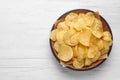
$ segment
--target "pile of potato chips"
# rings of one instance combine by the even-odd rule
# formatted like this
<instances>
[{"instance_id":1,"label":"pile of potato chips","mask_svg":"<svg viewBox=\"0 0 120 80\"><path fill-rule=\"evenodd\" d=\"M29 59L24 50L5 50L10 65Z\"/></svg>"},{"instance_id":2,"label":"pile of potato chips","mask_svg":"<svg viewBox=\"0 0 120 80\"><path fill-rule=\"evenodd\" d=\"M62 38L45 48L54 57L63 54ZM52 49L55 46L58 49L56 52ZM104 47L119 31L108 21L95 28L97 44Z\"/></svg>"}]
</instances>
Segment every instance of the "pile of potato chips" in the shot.
<instances>
[{"instance_id":1,"label":"pile of potato chips","mask_svg":"<svg viewBox=\"0 0 120 80\"><path fill-rule=\"evenodd\" d=\"M89 66L93 63L100 59L101 56L108 53L109 49L109 48L112 44L112 37L110 32L108 31L104 31L103 29L103 25L100 19L100 18L95 17L94 13L90 12L85 13L87 14L81 13L76 13L72 12L68 14L67 14L64 20L58 22L54 29L51 31L50 38L53 42L54 43L53 47L57 53L57 56L62 63L64 63L71 62L72 66L76 69L80 69L84 67L85 66ZM65 64L64 65L65 67Z\"/></svg>"}]
</instances>

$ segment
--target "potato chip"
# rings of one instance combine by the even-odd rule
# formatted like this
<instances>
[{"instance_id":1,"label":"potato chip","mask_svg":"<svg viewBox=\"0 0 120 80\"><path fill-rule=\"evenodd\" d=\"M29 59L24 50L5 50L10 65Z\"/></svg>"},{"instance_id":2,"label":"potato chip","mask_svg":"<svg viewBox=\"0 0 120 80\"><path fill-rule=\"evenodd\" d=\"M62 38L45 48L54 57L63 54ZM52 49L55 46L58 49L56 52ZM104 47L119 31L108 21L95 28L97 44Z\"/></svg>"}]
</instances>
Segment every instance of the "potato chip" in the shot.
<instances>
[{"instance_id":1,"label":"potato chip","mask_svg":"<svg viewBox=\"0 0 120 80\"><path fill-rule=\"evenodd\" d=\"M78 46L77 44L74 48L73 46L73 53L74 57L77 57L78 55Z\"/></svg>"},{"instance_id":2,"label":"potato chip","mask_svg":"<svg viewBox=\"0 0 120 80\"><path fill-rule=\"evenodd\" d=\"M56 41L54 45L55 50L58 52L60 44Z\"/></svg>"},{"instance_id":3,"label":"potato chip","mask_svg":"<svg viewBox=\"0 0 120 80\"><path fill-rule=\"evenodd\" d=\"M104 48L104 43L102 39L99 39L96 44L96 45L98 48L100 50Z\"/></svg>"},{"instance_id":4,"label":"potato chip","mask_svg":"<svg viewBox=\"0 0 120 80\"><path fill-rule=\"evenodd\" d=\"M94 58L97 53L99 52L98 48L94 45L91 45L88 50L88 55L87 53L88 58Z\"/></svg>"},{"instance_id":5,"label":"potato chip","mask_svg":"<svg viewBox=\"0 0 120 80\"><path fill-rule=\"evenodd\" d=\"M112 39L111 40L111 35L109 31L105 31L104 33L103 31L103 40L107 41L111 41Z\"/></svg>"},{"instance_id":6,"label":"potato chip","mask_svg":"<svg viewBox=\"0 0 120 80\"><path fill-rule=\"evenodd\" d=\"M60 46L60 47L58 51L58 56L60 60L64 61L68 61L72 59L73 55L73 51L71 47L67 45L63 44L61 45Z\"/></svg>"},{"instance_id":7,"label":"potato chip","mask_svg":"<svg viewBox=\"0 0 120 80\"><path fill-rule=\"evenodd\" d=\"M78 17L78 21L80 26L82 27L86 26L86 23L84 18L85 16L85 14L80 13Z\"/></svg>"},{"instance_id":8,"label":"potato chip","mask_svg":"<svg viewBox=\"0 0 120 80\"><path fill-rule=\"evenodd\" d=\"M91 61L94 62L98 60L101 55L101 52L99 51L95 53L97 54L93 57L95 58L91 58Z\"/></svg>"},{"instance_id":9,"label":"potato chip","mask_svg":"<svg viewBox=\"0 0 120 80\"><path fill-rule=\"evenodd\" d=\"M94 14L91 12L87 12L89 13L86 13L84 18L87 26L90 27L93 25L95 18Z\"/></svg>"},{"instance_id":10,"label":"potato chip","mask_svg":"<svg viewBox=\"0 0 120 80\"><path fill-rule=\"evenodd\" d=\"M94 25L92 27L92 33L95 37L100 38L103 36L103 26L101 21L96 18L95 17Z\"/></svg>"},{"instance_id":11,"label":"potato chip","mask_svg":"<svg viewBox=\"0 0 120 80\"><path fill-rule=\"evenodd\" d=\"M58 30L56 34L56 37L57 41L63 41L63 38L64 34L68 31L64 30Z\"/></svg>"},{"instance_id":12,"label":"potato chip","mask_svg":"<svg viewBox=\"0 0 120 80\"><path fill-rule=\"evenodd\" d=\"M70 39L72 36L76 31L72 29L71 29L65 33L63 37L64 42L68 45L72 46L76 45L73 43L72 44Z\"/></svg>"},{"instance_id":13,"label":"potato chip","mask_svg":"<svg viewBox=\"0 0 120 80\"><path fill-rule=\"evenodd\" d=\"M50 38L52 41L56 41L57 40L56 37L57 29L53 29L55 30L52 30L50 34Z\"/></svg>"},{"instance_id":14,"label":"potato chip","mask_svg":"<svg viewBox=\"0 0 120 80\"><path fill-rule=\"evenodd\" d=\"M64 30L69 30L69 27L64 23L66 22L59 22L57 26L57 29Z\"/></svg>"},{"instance_id":15,"label":"potato chip","mask_svg":"<svg viewBox=\"0 0 120 80\"><path fill-rule=\"evenodd\" d=\"M85 60L85 66L88 66L92 64L92 63L91 59L87 58Z\"/></svg>"},{"instance_id":16,"label":"potato chip","mask_svg":"<svg viewBox=\"0 0 120 80\"><path fill-rule=\"evenodd\" d=\"M74 60L73 58L73 66L77 69L81 69L84 65L84 60L79 61L75 58Z\"/></svg>"},{"instance_id":17,"label":"potato chip","mask_svg":"<svg viewBox=\"0 0 120 80\"><path fill-rule=\"evenodd\" d=\"M90 31L86 29L87 30L81 30L83 31L79 33L79 41L82 45L87 46L89 46L90 43L91 31Z\"/></svg>"},{"instance_id":18,"label":"potato chip","mask_svg":"<svg viewBox=\"0 0 120 80\"><path fill-rule=\"evenodd\" d=\"M107 58L108 56L108 54L103 54L105 55L101 55L99 58L99 60L102 60Z\"/></svg>"},{"instance_id":19,"label":"potato chip","mask_svg":"<svg viewBox=\"0 0 120 80\"><path fill-rule=\"evenodd\" d=\"M109 48L112 44L112 41L103 41L104 47L103 45L103 49L100 50L100 51L102 55L108 53L109 49Z\"/></svg>"},{"instance_id":20,"label":"potato chip","mask_svg":"<svg viewBox=\"0 0 120 80\"><path fill-rule=\"evenodd\" d=\"M80 31L85 27L86 27L85 23L86 24L84 20L84 14L80 13L82 14L79 14L77 18L74 19L72 25L74 26L72 26L75 30Z\"/></svg>"},{"instance_id":21,"label":"potato chip","mask_svg":"<svg viewBox=\"0 0 120 80\"><path fill-rule=\"evenodd\" d=\"M79 16L75 13L69 13L65 18L65 22L67 26L69 26L71 29L73 26L75 21L74 20Z\"/></svg>"},{"instance_id":22,"label":"potato chip","mask_svg":"<svg viewBox=\"0 0 120 80\"><path fill-rule=\"evenodd\" d=\"M70 38L70 43L73 45L77 45L78 43L78 41L79 33L77 32L73 34Z\"/></svg>"},{"instance_id":23,"label":"potato chip","mask_svg":"<svg viewBox=\"0 0 120 80\"><path fill-rule=\"evenodd\" d=\"M83 47L81 46L79 46L78 49L77 53L77 57L78 61L80 61L84 59L85 57L85 51Z\"/></svg>"}]
</instances>

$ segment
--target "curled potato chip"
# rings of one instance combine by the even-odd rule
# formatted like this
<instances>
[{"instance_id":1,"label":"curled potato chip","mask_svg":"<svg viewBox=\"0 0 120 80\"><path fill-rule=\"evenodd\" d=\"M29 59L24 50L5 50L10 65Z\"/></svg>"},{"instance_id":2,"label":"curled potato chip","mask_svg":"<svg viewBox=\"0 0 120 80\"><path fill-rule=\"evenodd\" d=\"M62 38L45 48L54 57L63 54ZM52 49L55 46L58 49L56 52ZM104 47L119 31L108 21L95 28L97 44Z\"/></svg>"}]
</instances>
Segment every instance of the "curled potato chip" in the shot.
<instances>
[{"instance_id":1,"label":"curled potato chip","mask_svg":"<svg viewBox=\"0 0 120 80\"><path fill-rule=\"evenodd\" d=\"M78 43L78 41L79 33L77 32L73 34L70 38L70 43L73 45L77 45Z\"/></svg>"},{"instance_id":2,"label":"curled potato chip","mask_svg":"<svg viewBox=\"0 0 120 80\"><path fill-rule=\"evenodd\" d=\"M88 50L88 55L87 53L88 58L94 58L97 53L99 52L98 48L94 45L91 45Z\"/></svg>"},{"instance_id":3,"label":"curled potato chip","mask_svg":"<svg viewBox=\"0 0 120 80\"><path fill-rule=\"evenodd\" d=\"M66 22L59 22L57 26L57 29L68 30L69 30L69 27L64 23Z\"/></svg>"},{"instance_id":4,"label":"curled potato chip","mask_svg":"<svg viewBox=\"0 0 120 80\"><path fill-rule=\"evenodd\" d=\"M92 27L92 33L95 37L100 38L103 36L103 27L102 23L99 19L95 18L94 25Z\"/></svg>"},{"instance_id":5,"label":"curled potato chip","mask_svg":"<svg viewBox=\"0 0 120 80\"><path fill-rule=\"evenodd\" d=\"M73 46L73 54L75 58L78 56L78 46L77 44L74 48Z\"/></svg>"},{"instance_id":6,"label":"curled potato chip","mask_svg":"<svg viewBox=\"0 0 120 80\"><path fill-rule=\"evenodd\" d=\"M96 44L99 50L103 49L104 47L104 43L102 39L99 39Z\"/></svg>"},{"instance_id":7,"label":"curled potato chip","mask_svg":"<svg viewBox=\"0 0 120 80\"><path fill-rule=\"evenodd\" d=\"M79 16L75 13L69 13L65 18L65 22L67 26L69 26L71 29L73 26L75 21L74 20Z\"/></svg>"},{"instance_id":8,"label":"curled potato chip","mask_svg":"<svg viewBox=\"0 0 120 80\"><path fill-rule=\"evenodd\" d=\"M52 41L56 41L57 40L56 37L57 29L53 29L55 30L52 30L50 34L50 38Z\"/></svg>"},{"instance_id":9,"label":"curled potato chip","mask_svg":"<svg viewBox=\"0 0 120 80\"><path fill-rule=\"evenodd\" d=\"M91 59L87 58L85 60L85 66L88 66L92 64L92 63Z\"/></svg>"},{"instance_id":10,"label":"curled potato chip","mask_svg":"<svg viewBox=\"0 0 120 80\"><path fill-rule=\"evenodd\" d=\"M111 40L111 35L109 31L105 31L104 33L103 31L103 40L107 41L111 41L112 39Z\"/></svg>"},{"instance_id":11,"label":"curled potato chip","mask_svg":"<svg viewBox=\"0 0 120 80\"><path fill-rule=\"evenodd\" d=\"M79 33L79 41L82 45L87 46L89 46L90 43L91 31L86 29L85 30L81 30L83 31Z\"/></svg>"},{"instance_id":12,"label":"curled potato chip","mask_svg":"<svg viewBox=\"0 0 120 80\"><path fill-rule=\"evenodd\" d=\"M64 42L68 45L73 46L76 44L72 43L71 44L71 39L70 39L76 31L72 29L71 29L65 33L63 37Z\"/></svg>"},{"instance_id":13,"label":"curled potato chip","mask_svg":"<svg viewBox=\"0 0 120 80\"><path fill-rule=\"evenodd\" d=\"M78 31L81 31L85 26L86 28L86 24L84 20L84 14L79 14L77 18L73 20L73 28Z\"/></svg>"},{"instance_id":14,"label":"curled potato chip","mask_svg":"<svg viewBox=\"0 0 120 80\"><path fill-rule=\"evenodd\" d=\"M112 44L112 41L103 41L103 45L104 43L103 49L100 50L100 51L102 55L108 53L109 49Z\"/></svg>"},{"instance_id":15,"label":"curled potato chip","mask_svg":"<svg viewBox=\"0 0 120 80\"><path fill-rule=\"evenodd\" d=\"M57 41L63 41L63 38L64 34L68 31L64 30L58 30L56 34L56 37Z\"/></svg>"},{"instance_id":16,"label":"curled potato chip","mask_svg":"<svg viewBox=\"0 0 120 80\"><path fill-rule=\"evenodd\" d=\"M90 27L93 25L95 18L94 14L91 12L87 12L89 13L86 13L84 18L87 26Z\"/></svg>"},{"instance_id":17,"label":"curled potato chip","mask_svg":"<svg viewBox=\"0 0 120 80\"><path fill-rule=\"evenodd\" d=\"M59 49L60 44L56 41L54 45L54 46L55 49L58 53Z\"/></svg>"},{"instance_id":18,"label":"curled potato chip","mask_svg":"<svg viewBox=\"0 0 120 80\"><path fill-rule=\"evenodd\" d=\"M101 52L99 51L95 53L97 54L93 57L95 58L91 58L91 61L94 62L98 60L101 55Z\"/></svg>"},{"instance_id":19,"label":"curled potato chip","mask_svg":"<svg viewBox=\"0 0 120 80\"><path fill-rule=\"evenodd\" d=\"M77 69L81 69L84 65L84 60L79 61L75 58L74 60L73 58L73 66Z\"/></svg>"},{"instance_id":20,"label":"curled potato chip","mask_svg":"<svg viewBox=\"0 0 120 80\"><path fill-rule=\"evenodd\" d=\"M64 61L68 61L72 59L73 55L73 51L71 47L67 45L63 44L61 45L60 46L60 47L58 51L58 56L60 60Z\"/></svg>"},{"instance_id":21,"label":"curled potato chip","mask_svg":"<svg viewBox=\"0 0 120 80\"><path fill-rule=\"evenodd\" d=\"M78 48L77 55L77 59L80 61L84 59L85 57L85 52L84 47L80 46Z\"/></svg>"}]
</instances>

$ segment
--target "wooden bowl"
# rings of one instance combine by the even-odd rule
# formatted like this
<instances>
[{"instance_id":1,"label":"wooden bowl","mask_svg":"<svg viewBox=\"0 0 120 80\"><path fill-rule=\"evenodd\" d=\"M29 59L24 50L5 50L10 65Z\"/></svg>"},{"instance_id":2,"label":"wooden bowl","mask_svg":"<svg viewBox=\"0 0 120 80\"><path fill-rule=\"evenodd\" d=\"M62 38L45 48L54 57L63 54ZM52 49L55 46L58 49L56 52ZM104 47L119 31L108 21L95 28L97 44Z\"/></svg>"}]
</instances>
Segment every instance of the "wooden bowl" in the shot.
<instances>
[{"instance_id":1,"label":"wooden bowl","mask_svg":"<svg viewBox=\"0 0 120 80\"><path fill-rule=\"evenodd\" d=\"M95 12L90 10L84 9L74 9L76 10L72 10L67 12L58 18L54 25L53 26L51 30L51 31L56 28L56 26L58 22L63 21L67 14L72 13L70 12L81 13L93 12ZM90 65L91 66L86 66L80 69L76 69L73 67L74 66L69 64L65 67L72 69L73 70L83 71L92 69L98 66L103 63L106 59L101 59L103 60L98 60ZM111 29L109 25L105 19L101 16L100 17L100 18L102 22L103 26L103 30L105 31L109 31L111 33L112 39L113 41L113 37ZM50 46L53 53L57 60L60 62L59 58L57 57L57 53L53 47L54 43L52 40L48 40L50 41ZM109 57L110 51L111 53L112 45L114 44L112 44L109 49L108 53L107 53Z\"/></svg>"}]
</instances>

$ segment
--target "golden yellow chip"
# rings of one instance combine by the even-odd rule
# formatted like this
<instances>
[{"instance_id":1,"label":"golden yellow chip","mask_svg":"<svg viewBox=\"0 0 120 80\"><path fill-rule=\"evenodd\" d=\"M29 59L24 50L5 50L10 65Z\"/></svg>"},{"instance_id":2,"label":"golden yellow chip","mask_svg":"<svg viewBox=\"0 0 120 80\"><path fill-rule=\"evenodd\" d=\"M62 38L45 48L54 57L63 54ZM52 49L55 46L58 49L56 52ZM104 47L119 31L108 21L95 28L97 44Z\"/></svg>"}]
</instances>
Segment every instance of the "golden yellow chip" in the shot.
<instances>
[{"instance_id":1,"label":"golden yellow chip","mask_svg":"<svg viewBox=\"0 0 120 80\"><path fill-rule=\"evenodd\" d=\"M80 61L84 59L85 57L85 51L84 47L80 46L79 45L77 53L77 57L78 61Z\"/></svg>"},{"instance_id":2,"label":"golden yellow chip","mask_svg":"<svg viewBox=\"0 0 120 80\"><path fill-rule=\"evenodd\" d=\"M85 23L86 24L84 20L84 13L83 15L82 13L78 15L77 18L74 19L72 25L74 26L72 26L75 30L80 31L85 27L86 27Z\"/></svg>"},{"instance_id":3,"label":"golden yellow chip","mask_svg":"<svg viewBox=\"0 0 120 80\"><path fill-rule=\"evenodd\" d=\"M58 22L57 29L64 30L69 30L69 27L64 23L66 22L60 22L59 24Z\"/></svg>"},{"instance_id":4,"label":"golden yellow chip","mask_svg":"<svg viewBox=\"0 0 120 80\"><path fill-rule=\"evenodd\" d=\"M78 55L78 46L77 44L74 48L73 46L73 53L74 57L77 57Z\"/></svg>"},{"instance_id":5,"label":"golden yellow chip","mask_svg":"<svg viewBox=\"0 0 120 80\"><path fill-rule=\"evenodd\" d=\"M78 41L79 33L77 32L73 34L70 38L70 43L73 45L77 45L78 43Z\"/></svg>"},{"instance_id":6,"label":"golden yellow chip","mask_svg":"<svg viewBox=\"0 0 120 80\"><path fill-rule=\"evenodd\" d=\"M87 26L90 27L93 25L95 18L94 14L91 12L87 12L89 13L86 13L84 18Z\"/></svg>"},{"instance_id":7,"label":"golden yellow chip","mask_svg":"<svg viewBox=\"0 0 120 80\"><path fill-rule=\"evenodd\" d=\"M85 60L85 66L88 66L92 64L92 63L91 59L87 58Z\"/></svg>"},{"instance_id":8,"label":"golden yellow chip","mask_svg":"<svg viewBox=\"0 0 120 80\"><path fill-rule=\"evenodd\" d=\"M103 49L104 47L104 43L102 39L99 39L96 44L99 50Z\"/></svg>"},{"instance_id":9,"label":"golden yellow chip","mask_svg":"<svg viewBox=\"0 0 120 80\"><path fill-rule=\"evenodd\" d=\"M103 35L103 26L101 21L96 18L95 17L94 25L92 27L92 34L98 38L101 38Z\"/></svg>"},{"instance_id":10,"label":"golden yellow chip","mask_svg":"<svg viewBox=\"0 0 120 80\"><path fill-rule=\"evenodd\" d=\"M81 69L84 65L84 60L79 61L75 58L74 60L73 58L73 66L77 69Z\"/></svg>"},{"instance_id":11,"label":"golden yellow chip","mask_svg":"<svg viewBox=\"0 0 120 80\"><path fill-rule=\"evenodd\" d=\"M56 37L57 29L53 29L55 30L52 30L50 34L50 38L52 41L56 41L57 40Z\"/></svg>"},{"instance_id":12,"label":"golden yellow chip","mask_svg":"<svg viewBox=\"0 0 120 80\"><path fill-rule=\"evenodd\" d=\"M70 27L71 28L72 28L74 24L74 20L79 16L75 13L70 13L65 17L65 21L66 25Z\"/></svg>"},{"instance_id":13,"label":"golden yellow chip","mask_svg":"<svg viewBox=\"0 0 120 80\"><path fill-rule=\"evenodd\" d=\"M111 41L112 39L111 40L111 35L109 31L105 31L104 33L103 31L103 40L107 41Z\"/></svg>"},{"instance_id":14,"label":"golden yellow chip","mask_svg":"<svg viewBox=\"0 0 120 80\"><path fill-rule=\"evenodd\" d=\"M60 60L64 61L68 61L72 59L73 55L73 51L71 47L67 45L63 44L61 44L58 51L58 56Z\"/></svg>"},{"instance_id":15,"label":"golden yellow chip","mask_svg":"<svg viewBox=\"0 0 120 80\"><path fill-rule=\"evenodd\" d=\"M54 46L55 49L58 53L59 49L60 44L56 41L54 45Z\"/></svg>"},{"instance_id":16,"label":"golden yellow chip","mask_svg":"<svg viewBox=\"0 0 120 80\"><path fill-rule=\"evenodd\" d=\"M87 53L88 58L94 58L97 53L99 52L98 48L94 45L91 45L88 50L88 55Z\"/></svg>"},{"instance_id":17,"label":"golden yellow chip","mask_svg":"<svg viewBox=\"0 0 120 80\"><path fill-rule=\"evenodd\" d=\"M65 33L63 37L64 42L68 45L73 46L76 44L72 43L71 44L71 39L70 39L72 36L76 31L72 29L71 29Z\"/></svg>"},{"instance_id":18,"label":"golden yellow chip","mask_svg":"<svg viewBox=\"0 0 120 80\"><path fill-rule=\"evenodd\" d=\"M112 44L112 40L110 41L103 41L104 47L103 45L103 49L100 50L102 55L108 53L109 49Z\"/></svg>"},{"instance_id":19,"label":"golden yellow chip","mask_svg":"<svg viewBox=\"0 0 120 80\"><path fill-rule=\"evenodd\" d=\"M56 37L57 41L63 41L63 38L64 34L68 31L64 30L57 30Z\"/></svg>"},{"instance_id":20,"label":"golden yellow chip","mask_svg":"<svg viewBox=\"0 0 120 80\"><path fill-rule=\"evenodd\" d=\"M91 31L86 29L85 30L81 30L83 31L79 33L79 41L82 45L87 46L89 46L90 43Z\"/></svg>"},{"instance_id":21,"label":"golden yellow chip","mask_svg":"<svg viewBox=\"0 0 120 80\"><path fill-rule=\"evenodd\" d=\"M91 58L91 61L94 62L98 60L101 55L101 52L99 51L95 53L97 54L93 57L95 58Z\"/></svg>"}]
</instances>

